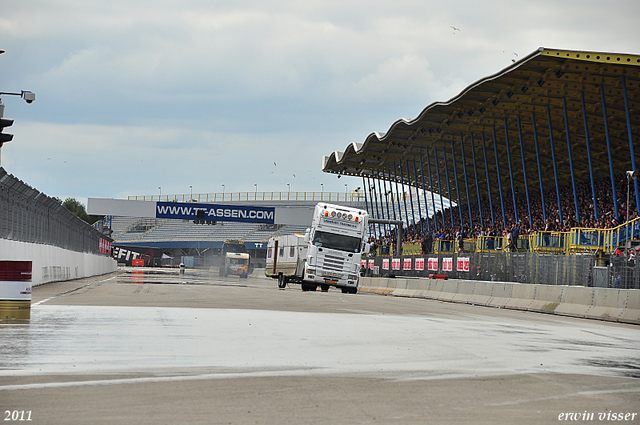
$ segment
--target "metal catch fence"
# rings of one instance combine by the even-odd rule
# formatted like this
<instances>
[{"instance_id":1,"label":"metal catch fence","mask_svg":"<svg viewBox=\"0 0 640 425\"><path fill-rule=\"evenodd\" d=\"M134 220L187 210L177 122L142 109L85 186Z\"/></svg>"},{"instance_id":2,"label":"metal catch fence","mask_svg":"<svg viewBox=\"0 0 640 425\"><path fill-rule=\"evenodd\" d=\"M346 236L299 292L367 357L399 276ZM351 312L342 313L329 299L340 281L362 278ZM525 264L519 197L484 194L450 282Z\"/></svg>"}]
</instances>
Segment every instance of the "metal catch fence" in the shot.
<instances>
[{"instance_id":1,"label":"metal catch fence","mask_svg":"<svg viewBox=\"0 0 640 425\"><path fill-rule=\"evenodd\" d=\"M8 173L0 166L0 238L22 242L46 244L74 251L98 254L105 254L104 241L110 239L63 207L60 203L26 184Z\"/></svg>"}]
</instances>

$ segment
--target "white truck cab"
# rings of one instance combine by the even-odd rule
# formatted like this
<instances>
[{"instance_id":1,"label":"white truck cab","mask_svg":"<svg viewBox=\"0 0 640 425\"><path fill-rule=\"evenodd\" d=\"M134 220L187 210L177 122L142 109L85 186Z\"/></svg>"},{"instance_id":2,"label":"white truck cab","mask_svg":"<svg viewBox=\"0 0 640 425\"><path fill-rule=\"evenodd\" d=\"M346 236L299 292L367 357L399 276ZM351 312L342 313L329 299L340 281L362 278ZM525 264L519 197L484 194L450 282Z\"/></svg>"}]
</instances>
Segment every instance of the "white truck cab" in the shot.
<instances>
[{"instance_id":1,"label":"white truck cab","mask_svg":"<svg viewBox=\"0 0 640 425\"><path fill-rule=\"evenodd\" d=\"M324 292L331 286L338 287L344 292L357 293L361 254L368 252L368 244L364 243L369 216L365 210L324 203L318 203L315 208L311 227L302 235L277 236L270 239L267 251L267 265L265 271L265 275L278 279L280 288L284 288L287 283L300 283L304 291L310 290L315 291L319 285Z\"/></svg>"}]
</instances>

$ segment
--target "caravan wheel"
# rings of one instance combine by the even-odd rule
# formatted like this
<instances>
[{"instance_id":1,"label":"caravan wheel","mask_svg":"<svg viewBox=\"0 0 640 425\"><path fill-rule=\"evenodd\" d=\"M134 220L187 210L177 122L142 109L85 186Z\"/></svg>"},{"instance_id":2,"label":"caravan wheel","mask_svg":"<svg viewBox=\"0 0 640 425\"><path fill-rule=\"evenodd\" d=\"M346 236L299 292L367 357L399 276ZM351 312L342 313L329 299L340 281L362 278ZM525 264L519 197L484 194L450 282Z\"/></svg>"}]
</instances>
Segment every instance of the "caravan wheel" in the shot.
<instances>
[{"instance_id":1,"label":"caravan wheel","mask_svg":"<svg viewBox=\"0 0 640 425\"><path fill-rule=\"evenodd\" d=\"M287 281L281 272L278 276L278 286L280 289L284 289L286 287Z\"/></svg>"}]
</instances>

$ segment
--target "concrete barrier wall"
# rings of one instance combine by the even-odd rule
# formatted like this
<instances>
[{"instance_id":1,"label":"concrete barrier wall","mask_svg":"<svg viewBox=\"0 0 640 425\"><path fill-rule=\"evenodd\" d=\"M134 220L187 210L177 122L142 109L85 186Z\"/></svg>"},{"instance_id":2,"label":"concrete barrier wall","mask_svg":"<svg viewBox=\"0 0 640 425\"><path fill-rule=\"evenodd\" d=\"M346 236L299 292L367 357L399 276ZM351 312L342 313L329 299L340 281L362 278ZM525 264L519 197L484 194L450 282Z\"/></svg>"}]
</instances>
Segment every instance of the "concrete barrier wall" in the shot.
<instances>
[{"instance_id":1,"label":"concrete barrier wall","mask_svg":"<svg viewBox=\"0 0 640 425\"><path fill-rule=\"evenodd\" d=\"M574 286L563 286L462 280L450 279L450 280L386 278L362 277L360 281L360 291L399 296L415 297L522 310L569 316L640 324L640 290L629 289L597 288Z\"/></svg>"},{"instance_id":2,"label":"concrete barrier wall","mask_svg":"<svg viewBox=\"0 0 640 425\"><path fill-rule=\"evenodd\" d=\"M32 261L32 286L36 286L50 282L81 278L109 273L117 270L117 264L115 260L106 256L72 251L48 245L22 242L0 239L0 260L25 260Z\"/></svg>"}]
</instances>

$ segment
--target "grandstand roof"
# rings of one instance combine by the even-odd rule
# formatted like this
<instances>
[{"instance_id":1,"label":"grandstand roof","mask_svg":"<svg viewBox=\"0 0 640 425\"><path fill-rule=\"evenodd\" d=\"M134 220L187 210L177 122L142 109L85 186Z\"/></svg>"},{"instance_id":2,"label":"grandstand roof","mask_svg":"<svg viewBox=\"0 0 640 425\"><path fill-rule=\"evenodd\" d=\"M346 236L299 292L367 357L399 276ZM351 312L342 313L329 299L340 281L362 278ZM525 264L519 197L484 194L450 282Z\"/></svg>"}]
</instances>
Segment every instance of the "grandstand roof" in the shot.
<instances>
[{"instance_id":1,"label":"grandstand roof","mask_svg":"<svg viewBox=\"0 0 640 425\"><path fill-rule=\"evenodd\" d=\"M455 153L458 179L464 179L461 142L465 153L464 161L469 179L469 192L476 192L471 144L473 138L481 194L487 194L483 138L492 191L497 190L497 166L504 191L510 187L509 164L510 159L515 190L524 190L524 177L520 143L521 139L529 189L541 187L536 163L539 157L544 188L555 186L554 155L558 174L565 185L571 181L570 157L576 182L589 180L590 176L587 146L589 142L594 179L609 177L610 167L607 145L608 134L613 168L618 174L631 169L630 138L637 144L640 139L640 55L560 50L541 48L499 72L475 82L449 101L431 103L413 120L398 119L386 133L372 133L361 143L350 143L343 152L335 152L323 158L323 171L336 174L368 177L382 171L388 177L394 174L395 165L401 163L403 182L422 188L420 165L421 158L425 177L430 164L432 174L436 172L435 147L438 155L439 171L445 189L445 153L451 187L456 186L451 157ZM416 161L418 178L414 178L413 166L407 171L407 161ZM631 125L629 130L625 101L625 89ZM636 163L640 149L635 148ZM427 161L425 148L431 152ZM536 150L535 136L538 140L538 154ZM463 203L467 196L461 192ZM554 147L552 153L550 131ZM471 196L471 204L478 200Z\"/></svg>"}]
</instances>

